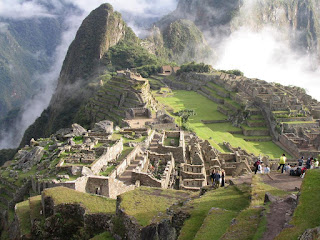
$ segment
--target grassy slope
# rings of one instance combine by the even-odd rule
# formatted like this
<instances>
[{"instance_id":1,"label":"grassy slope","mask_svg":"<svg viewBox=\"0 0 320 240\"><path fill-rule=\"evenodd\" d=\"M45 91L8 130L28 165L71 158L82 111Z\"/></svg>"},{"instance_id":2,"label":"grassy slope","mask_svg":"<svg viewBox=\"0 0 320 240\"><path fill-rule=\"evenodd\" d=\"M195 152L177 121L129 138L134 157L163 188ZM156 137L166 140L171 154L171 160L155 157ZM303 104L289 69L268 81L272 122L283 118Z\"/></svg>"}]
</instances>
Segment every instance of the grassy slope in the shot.
<instances>
[{"instance_id":1,"label":"grassy slope","mask_svg":"<svg viewBox=\"0 0 320 240\"><path fill-rule=\"evenodd\" d=\"M25 235L30 234L31 225L30 216L30 211L29 202L27 199L26 201L18 203L16 206L16 213L19 220L20 226L21 235Z\"/></svg>"},{"instance_id":2,"label":"grassy slope","mask_svg":"<svg viewBox=\"0 0 320 240\"><path fill-rule=\"evenodd\" d=\"M225 234L221 239L229 240L232 239L242 240L251 239L260 239L266 229L266 225L267 223L265 215L261 214L264 209L269 207L267 206L263 206L265 193L268 192L276 196L283 196L288 195L288 193L263 183L259 175L254 175L252 179L251 197L251 201L250 206L242 211L236 218L235 224L229 226Z\"/></svg>"},{"instance_id":3,"label":"grassy slope","mask_svg":"<svg viewBox=\"0 0 320 240\"><path fill-rule=\"evenodd\" d=\"M78 192L74 190L68 188L62 187L55 187L57 188L52 188L44 190L43 193L44 195L52 197L56 205L68 203L78 203L83 205L89 212L94 213L108 213L113 214L115 213L116 205L116 201L114 200L99 196L97 196L85 193Z\"/></svg>"},{"instance_id":4,"label":"grassy slope","mask_svg":"<svg viewBox=\"0 0 320 240\"><path fill-rule=\"evenodd\" d=\"M309 170L306 175L301 188L301 195L299 198L299 202L297 208L294 213L294 215L290 223L290 224L295 226L294 227L285 229L275 238L278 240L293 240L298 238L298 236L302 234L306 229L311 228L318 227L320 222L320 204L319 206L320 198L320 170Z\"/></svg>"},{"instance_id":5,"label":"grassy slope","mask_svg":"<svg viewBox=\"0 0 320 240\"><path fill-rule=\"evenodd\" d=\"M162 97L156 96L156 99L162 103L171 107L175 112L184 109L193 109L197 112L195 116L190 117L189 124L190 126L201 138L209 140L211 144L219 150L223 152L223 149L218 145L226 141L231 143L235 147L240 147L248 151L257 155L269 155L270 158L279 158L284 151L272 142L246 142L243 135L234 135L227 132L230 131L241 131L241 128L236 128L229 123L209 124L205 125L200 120L223 120L228 117L217 111L218 104L195 92L189 91L174 91L174 97Z\"/></svg>"},{"instance_id":6,"label":"grassy slope","mask_svg":"<svg viewBox=\"0 0 320 240\"><path fill-rule=\"evenodd\" d=\"M217 190L209 192L200 198L194 200L187 205L192 208L191 213L191 217L185 222L178 239L180 240L199 239L204 239L204 236L212 236L205 239L219 239L224 233L228 227L232 219L243 209L249 205L249 196L248 192L249 188L247 186L246 191L242 192L235 185L227 188L221 188ZM211 208L221 208L219 209L213 209Z\"/></svg>"},{"instance_id":7,"label":"grassy slope","mask_svg":"<svg viewBox=\"0 0 320 240\"><path fill-rule=\"evenodd\" d=\"M156 219L159 213L165 213L167 209L174 204L182 200L185 200L193 196L193 193L185 191L167 190L162 189L143 187L141 187L135 190L125 193L121 195L121 208L125 210L126 214L135 217L135 218L141 226L146 226Z\"/></svg>"},{"instance_id":8,"label":"grassy slope","mask_svg":"<svg viewBox=\"0 0 320 240\"><path fill-rule=\"evenodd\" d=\"M103 233L98 235L92 238L91 240L114 240L114 238L112 236L109 232L105 232Z\"/></svg>"}]
</instances>

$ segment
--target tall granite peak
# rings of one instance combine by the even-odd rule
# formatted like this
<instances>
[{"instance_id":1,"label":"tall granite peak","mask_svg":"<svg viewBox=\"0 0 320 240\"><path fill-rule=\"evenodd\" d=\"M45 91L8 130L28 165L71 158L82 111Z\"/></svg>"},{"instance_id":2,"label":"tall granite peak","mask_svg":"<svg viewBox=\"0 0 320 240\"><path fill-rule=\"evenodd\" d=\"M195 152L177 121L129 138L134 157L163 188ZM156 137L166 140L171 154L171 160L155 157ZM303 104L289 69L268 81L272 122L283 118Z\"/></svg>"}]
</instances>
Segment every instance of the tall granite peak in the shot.
<instances>
[{"instance_id":1,"label":"tall granite peak","mask_svg":"<svg viewBox=\"0 0 320 240\"><path fill-rule=\"evenodd\" d=\"M132 33L131 29L129 29L123 20L120 13L114 11L112 6L109 4L102 4L101 6L91 12L88 17L84 20L77 33L75 39L70 46L62 68L58 86L64 86L67 84L74 84L80 77L81 79L93 73L99 61L108 50L111 47L116 45L119 41L123 40L128 32Z\"/></svg>"}]
</instances>

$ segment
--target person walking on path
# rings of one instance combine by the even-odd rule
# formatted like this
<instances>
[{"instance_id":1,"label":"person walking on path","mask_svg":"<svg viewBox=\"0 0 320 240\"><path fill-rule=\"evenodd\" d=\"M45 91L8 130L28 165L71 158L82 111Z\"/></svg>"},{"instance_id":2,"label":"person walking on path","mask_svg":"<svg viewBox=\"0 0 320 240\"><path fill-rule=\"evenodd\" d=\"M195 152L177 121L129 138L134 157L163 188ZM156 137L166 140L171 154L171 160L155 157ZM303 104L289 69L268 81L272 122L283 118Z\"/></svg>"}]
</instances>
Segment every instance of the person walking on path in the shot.
<instances>
[{"instance_id":1,"label":"person walking on path","mask_svg":"<svg viewBox=\"0 0 320 240\"><path fill-rule=\"evenodd\" d=\"M212 186L216 185L215 184L215 176L216 174L214 169L213 169L211 174L210 177L212 182Z\"/></svg>"},{"instance_id":2,"label":"person walking on path","mask_svg":"<svg viewBox=\"0 0 320 240\"><path fill-rule=\"evenodd\" d=\"M281 173L282 172L283 174L284 170L284 167L286 162L286 158L285 154L282 154L281 158L280 156L280 164L278 168L278 170L282 167Z\"/></svg>"},{"instance_id":3,"label":"person walking on path","mask_svg":"<svg viewBox=\"0 0 320 240\"><path fill-rule=\"evenodd\" d=\"M259 166L261 163L259 159L254 163L255 171L255 175L259 169Z\"/></svg>"},{"instance_id":4,"label":"person walking on path","mask_svg":"<svg viewBox=\"0 0 320 240\"><path fill-rule=\"evenodd\" d=\"M226 171L222 170L221 177L221 187L224 187L225 185L225 172Z\"/></svg>"},{"instance_id":5,"label":"person walking on path","mask_svg":"<svg viewBox=\"0 0 320 240\"><path fill-rule=\"evenodd\" d=\"M298 166L303 166L304 161L304 157L302 156L298 161Z\"/></svg>"},{"instance_id":6,"label":"person walking on path","mask_svg":"<svg viewBox=\"0 0 320 240\"><path fill-rule=\"evenodd\" d=\"M310 169L312 164L313 158L311 157L310 159L309 157L306 163L306 168L309 169Z\"/></svg>"},{"instance_id":7,"label":"person walking on path","mask_svg":"<svg viewBox=\"0 0 320 240\"><path fill-rule=\"evenodd\" d=\"M218 170L215 175L215 184L218 189L220 185L220 177L221 179L220 171Z\"/></svg>"}]
</instances>

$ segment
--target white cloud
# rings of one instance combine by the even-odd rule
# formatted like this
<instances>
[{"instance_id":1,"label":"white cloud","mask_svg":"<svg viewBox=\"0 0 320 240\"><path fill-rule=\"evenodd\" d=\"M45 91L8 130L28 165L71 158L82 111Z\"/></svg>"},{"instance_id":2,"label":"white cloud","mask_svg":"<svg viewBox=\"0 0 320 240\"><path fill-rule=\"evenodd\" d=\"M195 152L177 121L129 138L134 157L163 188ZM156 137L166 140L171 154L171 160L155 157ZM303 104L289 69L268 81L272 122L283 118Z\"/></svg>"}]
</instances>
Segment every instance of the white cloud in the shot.
<instances>
[{"instance_id":1,"label":"white cloud","mask_svg":"<svg viewBox=\"0 0 320 240\"><path fill-rule=\"evenodd\" d=\"M53 15L43 6L37 1L35 0L28 1L18 0L1 0L0 3L0 17L11 19L25 19L35 17L52 17L55 15Z\"/></svg>"},{"instance_id":2,"label":"white cloud","mask_svg":"<svg viewBox=\"0 0 320 240\"><path fill-rule=\"evenodd\" d=\"M306 89L307 93L318 100L320 100L320 85L319 81L320 77L320 68L312 69L314 63L311 56L304 55L300 55L292 50L280 31L270 27L265 27L259 31L255 32L247 28L241 28L231 34L228 38L223 40L223 43L220 47L220 58L214 66L219 69L239 69L244 72L247 77L257 78L271 82L277 82L286 85L295 85Z\"/></svg>"},{"instance_id":3,"label":"white cloud","mask_svg":"<svg viewBox=\"0 0 320 240\"><path fill-rule=\"evenodd\" d=\"M0 33L6 33L8 30L9 24L8 23L0 22Z\"/></svg>"}]
</instances>

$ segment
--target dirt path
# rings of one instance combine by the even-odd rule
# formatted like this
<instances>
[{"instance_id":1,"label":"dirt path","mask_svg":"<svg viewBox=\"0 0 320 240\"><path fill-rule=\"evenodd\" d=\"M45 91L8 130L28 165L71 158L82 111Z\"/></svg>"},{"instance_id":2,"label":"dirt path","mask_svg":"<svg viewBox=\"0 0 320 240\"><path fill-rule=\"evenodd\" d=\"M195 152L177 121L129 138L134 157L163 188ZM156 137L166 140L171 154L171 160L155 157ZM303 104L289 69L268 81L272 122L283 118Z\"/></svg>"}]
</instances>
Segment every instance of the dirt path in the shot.
<instances>
[{"instance_id":1,"label":"dirt path","mask_svg":"<svg viewBox=\"0 0 320 240\"><path fill-rule=\"evenodd\" d=\"M290 220L292 216L293 212L295 208L295 202L287 200L282 199L275 202L271 203L270 207L270 211L267 215L267 229L263 236L260 240L273 240L282 230Z\"/></svg>"},{"instance_id":2,"label":"dirt path","mask_svg":"<svg viewBox=\"0 0 320 240\"><path fill-rule=\"evenodd\" d=\"M292 176L288 175L290 174L272 173L271 172L270 177L267 175L261 175L262 177L263 182L272 186L288 192L293 191L297 191L296 188L299 188L300 190L301 184L303 179L301 179L300 177Z\"/></svg>"},{"instance_id":3,"label":"dirt path","mask_svg":"<svg viewBox=\"0 0 320 240\"><path fill-rule=\"evenodd\" d=\"M284 199L280 199L270 204L270 211L267 215L267 229L262 238L262 240L271 240L275 238L282 230L290 220L296 206L296 203L293 198L290 196ZM302 181L301 177L296 177L290 176L286 174L276 173L271 173L271 176L264 175L262 178L265 183L288 192L289 195L291 191L296 191L298 187L300 189Z\"/></svg>"}]
</instances>

